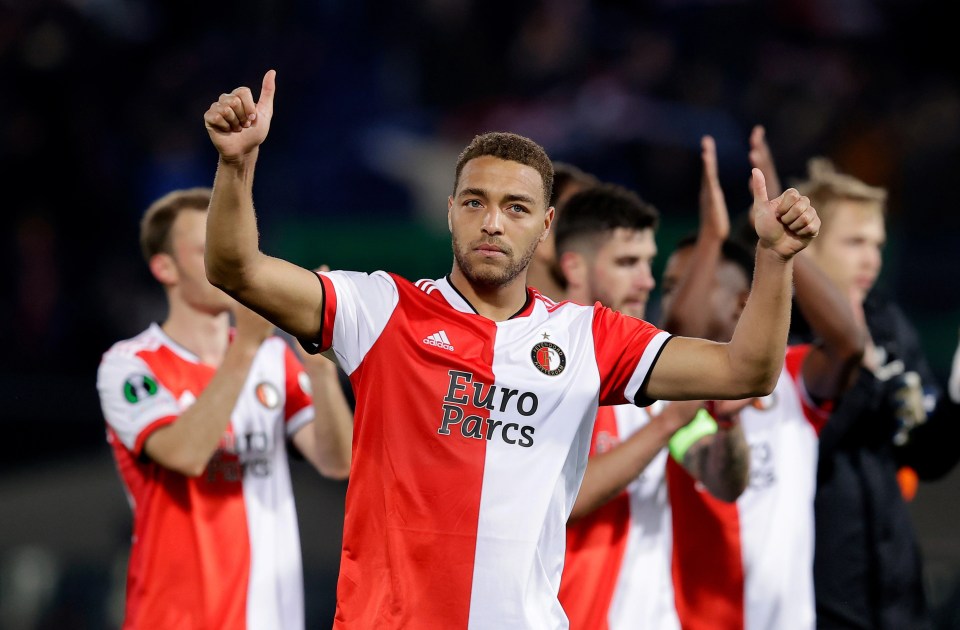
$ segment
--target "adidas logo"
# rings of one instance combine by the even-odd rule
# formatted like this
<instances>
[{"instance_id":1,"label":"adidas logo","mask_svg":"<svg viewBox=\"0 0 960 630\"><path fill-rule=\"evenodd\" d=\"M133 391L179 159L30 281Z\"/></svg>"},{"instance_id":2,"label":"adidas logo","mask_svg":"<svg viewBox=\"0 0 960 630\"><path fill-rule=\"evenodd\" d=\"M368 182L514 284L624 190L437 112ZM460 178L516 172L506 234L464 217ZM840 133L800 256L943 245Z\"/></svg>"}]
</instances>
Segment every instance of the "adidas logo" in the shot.
<instances>
[{"instance_id":1,"label":"adidas logo","mask_svg":"<svg viewBox=\"0 0 960 630\"><path fill-rule=\"evenodd\" d=\"M423 343L444 349L450 351L454 351L454 347L451 344L444 330L441 330L424 338Z\"/></svg>"}]
</instances>

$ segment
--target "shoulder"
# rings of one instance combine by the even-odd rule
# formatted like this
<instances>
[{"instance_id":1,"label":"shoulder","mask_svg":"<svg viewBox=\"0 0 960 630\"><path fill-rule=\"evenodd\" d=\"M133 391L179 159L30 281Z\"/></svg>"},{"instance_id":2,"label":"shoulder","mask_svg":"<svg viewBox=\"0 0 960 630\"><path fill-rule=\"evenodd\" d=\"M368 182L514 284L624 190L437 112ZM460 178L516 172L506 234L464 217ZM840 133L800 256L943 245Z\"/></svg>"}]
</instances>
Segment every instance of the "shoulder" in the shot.
<instances>
[{"instance_id":1,"label":"shoulder","mask_svg":"<svg viewBox=\"0 0 960 630\"><path fill-rule=\"evenodd\" d=\"M119 341L115 343L103 353L101 363L122 361L137 358L141 353L157 351L163 344L162 340L154 331L152 326L134 337Z\"/></svg>"}]
</instances>

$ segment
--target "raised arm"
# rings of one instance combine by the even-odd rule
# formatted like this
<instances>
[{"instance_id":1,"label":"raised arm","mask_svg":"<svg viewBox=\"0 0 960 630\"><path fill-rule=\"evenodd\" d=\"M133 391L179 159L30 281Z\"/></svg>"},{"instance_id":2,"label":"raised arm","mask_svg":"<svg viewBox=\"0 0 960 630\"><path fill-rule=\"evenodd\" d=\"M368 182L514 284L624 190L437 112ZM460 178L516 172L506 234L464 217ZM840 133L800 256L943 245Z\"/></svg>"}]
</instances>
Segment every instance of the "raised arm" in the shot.
<instances>
[{"instance_id":1,"label":"raised arm","mask_svg":"<svg viewBox=\"0 0 960 630\"><path fill-rule=\"evenodd\" d=\"M816 402L832 400L848 387L863 356L867 339L865 323L857 322L849 298L802 252L795 260L794 278L795 282L795 298L798 308L819 339L805 359L802 371L805 387ZM752 165L764 173L768 195L779 194L780 179L763 128L758 125L751 132L749 158Z\"/></svg>"},{"instance_id":2,"label":"raised arm","mask_svg":"<svg viewBox=\"0 0 960 630\"><path fill-rule=\"evenodd\" d=\"M664 287L670 290L672 298L671 308L664 313L663 328L672 333L689 337L703 337L707 335L711 314L709 308L703 308L702 300L704 295L709 295L716 281L715 275L721 259L722 246L730 232L730 220L723 192L719 182L715 142L711 136L703 136L701 143L701 156L703 164L699 203L699 223L697 237L691 255L690 272L674 287Z\"/></svg>"},{"instance_id":3,"label":"raised arm","mask_svg":"<svg viewBox=\"0 0 960 630\"><path fill-rule=\"evenodd\" d=\"M753 168L751 180L754 204L755 227L759 238L753 284L751 292L730 342L722 343L684 337L676 338L666 345L651 373L646 393L650 397L668 400L687 399L737 399L768 395L773 389L783 366L790 316L793 257L808 245L819 231L820 220L807 198L791 188L772 200L768 198L764 177L759 169Z\"/></svg>"},{"instance_id":4,"label":"raised arm","mask_svg":"<svg viewBox=\"0 0 960 630\"><path fill-rule=\"evenodd\" d=\"M270 70L264 75L259 101L254 102L250 88L241 87L220 96L204 113L204 123L211 140L220 154L208 216L205 261L208 280L291 335L304 339L314 339L319 332L322 320L323 292L318 278L310 270L261 253L253 201L253 179L259 148L267 136L273 114L276 71Z\"/></svg>"}]
</instances>

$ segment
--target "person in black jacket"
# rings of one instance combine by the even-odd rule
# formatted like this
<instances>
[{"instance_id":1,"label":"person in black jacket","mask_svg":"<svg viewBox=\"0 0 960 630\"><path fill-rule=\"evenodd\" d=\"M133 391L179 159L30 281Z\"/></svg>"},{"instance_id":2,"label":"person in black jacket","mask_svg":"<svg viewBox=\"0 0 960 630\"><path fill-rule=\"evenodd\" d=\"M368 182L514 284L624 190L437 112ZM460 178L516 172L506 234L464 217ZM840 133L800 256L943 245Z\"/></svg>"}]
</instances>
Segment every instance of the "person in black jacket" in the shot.
<instances>
[{"instance_id":1,"label":"person in black jacket","mask_svg":"<svg viewBox=\"0 0 960 630\"><path fill-rule=\"evenodd\" d=\"M918 333L896 302L873 287L881 270L885 230L886 191L837 171L827 159L817 158L809 161L807 179L795 185L821 213L823 224L820 236L809 250L808 257L850 296L852 306L868 332L867 349L856 380L840 400L820 436L818 487L815 502L816 532L814 572L819 628L898 629L925 630L933 624L924 589L922 557L897 475L902 468L912 469L923 482L946 476L960 458L960 414L956 403L945 396L921 349ZM763 130L758 126L751 137L750 161L764 172L769 186L780 186ZM795 310L791 335L797 341L812 337L800 313Z\"/></svg>"}]
</instances>

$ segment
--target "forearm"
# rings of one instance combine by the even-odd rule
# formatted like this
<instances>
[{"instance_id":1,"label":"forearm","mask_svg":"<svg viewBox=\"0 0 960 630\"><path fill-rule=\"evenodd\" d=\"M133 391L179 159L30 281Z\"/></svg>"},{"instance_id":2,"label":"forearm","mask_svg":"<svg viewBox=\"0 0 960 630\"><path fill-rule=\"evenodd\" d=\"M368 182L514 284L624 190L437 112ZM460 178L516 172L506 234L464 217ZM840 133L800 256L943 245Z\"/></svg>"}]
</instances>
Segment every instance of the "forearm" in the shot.
<instances>
[{"instance_id":1,"label":"forearm","mask_svg":"<svg viewBox=\"0 0 960 630\"><path fill-rule=\"evenodd\" d=\"M234 343L228 350L220 367L194 403L171 424L158 430L147 439L144 448L149 457L163 466L190 476L198 476L203 472L220 443L256 353L256 348L242 347Z\"/></svg>"},{"instance_id":2,"label":"forearm","mask_svg":"<svg viewBox=\"0 0 960 630\"><path fill-rule=\"evenodd\" d=\"M804 364L803 375L808 392L817 400L829 400L834 398L850 384L852 374L859 364L864 352L866 341L866 331L856 320L848 300L836 286L804 253L795 258L795 296L798 307L818 338L820 343L812 350Z\"/></svg>"},{"instance_id":3,"label":"forearm","mask_svg":"<svg viewBox=\"0 0 960 630\"><path fill-rule=\"evenodd\" d=\"M747 487L749 480L749 448L739 422L727 427L722 427L714 434L702 440L688 450L684 458L684 466L691 475L703 484L712 495L721 500L729 502L735 501Z\"/></svg>"},{"instance_id":4,"label":"forearm","mask_svg":"<svg viewBox=\"0 0 960 630\"><path fill-rule=\"evenodd\" d=\"M210 282L234 296L245 288L257 260L260 256L256 219L253 203L252 192L257 150L242 159L234 162L220 159L214 181L207 221L207 237L205 249L205 260L207 276Z\"/></svg>"},{"instance_id":5,"label":"forearm","mask_svg":"<svg viewBox=\"0 0 960 630\"><path fill-rule=\"evenodd\" d=\"M609 451L590 457L582 484L569 519L574 520L589 514L621 493L650 463L667 444L673 433L672 429L663 423L650 422L621 443Z\"/></svg>"},{"instance_id":6,"label":"forearm","mask_svg":"<svg viewBox=\"0 0 960 630\"><path fill-rule=\"evenodd\" d=\"M311 359L305 366L310 379L313 398L314 418L312 425L314 444L312 452L303 454L323 476L337 479L346 479L349 475L351 460L353 421L353 414L342 391L338 377L336 364L326 359ZM321 360L328 365L317 365Z\"/></svg>"},{"instance_id":7,"label":"forearm","mask_svg":"<svg viewBox=\"0 0 960 630\"><path fill-rule=\"evenodd\" d=\"M772 391L782 370L789 327L792 298L792 259L786 260L773 250L758 245L753 286L732 338L726 348L728 355L728 364L736 379L747 385L751 395L766 395Z\"/></svg>"},{"instance_id":8,"label":"forearm","mask_svg":"<svg viewBox=\"0 0 960 630\"><path fill-rule=\"evenodd\" d=\"M693 249L689 266L690 272L676 288L670 310L664 313L663 329L674 334L692 337L703 337L707 334L709 322L712 315L711 310L703 307L703 298L711 293L714 286L716 273L721 257L722 240L708 235L700 234Z\"/></svg>"}]
</instances>

